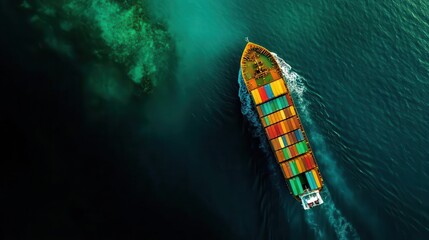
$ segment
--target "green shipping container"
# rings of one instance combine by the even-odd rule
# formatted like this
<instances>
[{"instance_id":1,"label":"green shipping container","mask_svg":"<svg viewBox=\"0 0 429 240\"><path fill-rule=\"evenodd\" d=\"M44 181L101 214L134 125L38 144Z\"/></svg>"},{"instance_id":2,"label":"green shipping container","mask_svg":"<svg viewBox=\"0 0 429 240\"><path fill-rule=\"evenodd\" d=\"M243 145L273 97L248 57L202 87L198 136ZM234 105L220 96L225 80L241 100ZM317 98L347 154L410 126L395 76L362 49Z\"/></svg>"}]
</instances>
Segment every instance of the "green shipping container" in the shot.
<instances>
[{"instance_id":1,"label":"green shipping container","mask_svg":"<svg viewBox=\"0 0 429 240\"><path fill-rule=\"evenodd\" d=\"M290 179L289 178L289 182L291 186L293 193L296 196L302 194L304 191L302 187L302 185L299 177L298 176Z\"/></svg>"},{"instance_id":2,"label":"green shipping container","mask_svg":"<svg viewBox=\"0 0 429 240\"><path fill-rule=\"evenodd\" d=\"M283 153L285 157L285 159L290 159L291 157L289 150L286 148L284 148L283 151Z\"/></svg>"},{"instance_id":3,"label":"green shipping container","mask_svg":"<svg viewBox=\"0 0 429 240\"><path fill-rule=\"evenodd\" d=\"M295 145L297 150L298 154L302 154L303 150L301 146L301 142L300 142Z\"/></svg>"},{"instance_id":4,"label":"green shipping container","mask_svg":"<svg viewBox=\"0 0 429 240\"><path fill-rule=\"evenodd\" d=\"M312 172L306 172L306 175L305 173L308 182L310 186L310 187L312 190L317 189L317 187L316 183L312 174Z\"/></svg>"},{"instance_id":5,"label":"green shipping container","mask_svg":"<svg viewBox=\"0 0 429 240\"><path fill-rule=\"evenodd\" d=\"M280 102L278 100L280 99L276 99L276 101L274 101L274 105L275 109L281 109L282 107Z\"/></svg>"},{"instance_id":6,"label":"green shipping container","mask_svg":"<svg viewBox=\"0 0 429 240\"><path fill-rule=\"evenodd\" d=\"M289 164L291 168L292 172L293 177L294 176L298 174L298 173L295 163L294 165L294 161L290 161Z\"/></svg>"},{"instance_id":7,"label":"green shipping container","mask_svg":"<svg viewBox=\"0 0 429 240\"><path fill-rule=\"evenodd\" d=\"M298 151L299 154L303 154L303 153L307 152L308 148L306 142L304 141L299 142L297 145L296 144Z\"/></svg>"},{"instance_id":8,"label":"green shipping container","mask_svg":"<svg viewBox=\"0 0 429 240\"><path fill-rule=\"evenodd\" d=\"M283 108L287 106L289 106L289 104L286 99L287 98L281 98Z\"/></svg>"},{"instance_id":9,"label":"green shipping container","mask_svg":"<svg viewBox=\"0 0 429 240\"><path fill-rule=\"evenodd\" d=\"M304 152L307 152L308 151L308 147L305 141L304 142L303 140L302 145L304 149Z\"/></svg>"},{"instance_id":10,"label":"green shipping container","mask_svg":"<svg viewBox=\"0 0 429 240\"><path fill-rule=\"evenodd\" d=\"M266 126L269 126L270 124L269 119L266 117L264 117L264 120L266 124Z\"/></svg>"},{"instance_id":11,"label":"green shipping container","mask_svg":"<svg viewBox=\"0 0 429 240\"><path fill-rule=\"evenodd\" d=\"M298 190L298 194L302 194L304 191L302 187L302 186L299 176L295 177L297 185L299 186L297 186Z\"/></svg>"},{"instance_id":12,"label":"green shipping container","mask_svg":"<svg viewBox=\"0 0 429 240\"><path fill-rule=\"evenodd\" d=\"M298 191L296 185L295 187L295 183L294 178L290 178L292 179L289 179L289 183L291 187L292 191L295 196L298 195Z\"/></svg>"}]
</instances>

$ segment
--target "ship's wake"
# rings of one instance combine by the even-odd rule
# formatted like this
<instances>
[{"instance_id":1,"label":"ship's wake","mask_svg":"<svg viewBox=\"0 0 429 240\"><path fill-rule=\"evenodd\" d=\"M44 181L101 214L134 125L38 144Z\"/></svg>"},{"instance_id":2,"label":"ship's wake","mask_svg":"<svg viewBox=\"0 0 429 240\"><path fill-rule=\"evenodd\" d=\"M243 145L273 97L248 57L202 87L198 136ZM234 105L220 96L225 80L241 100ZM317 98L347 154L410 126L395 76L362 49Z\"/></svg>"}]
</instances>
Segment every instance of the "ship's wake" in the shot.
<instances>
[{"instance_id":1,"label":"ship's wake","mask_svg":"<svg viewBox=\"0 0 429 240\"><path fill-rule=\"evenodd\" d=\"M270 164L271 170L275 165L276 160L274 158L271 152L270 146L264 132L263 126L262 126L257 113L253 105L252 99L248 93L242 77L241 71L240 69L238 78L239 88L239 96L241 103L241 111L249 123L250 125L252 136L259 139L259 143L260 143L258 147L263 151L269 162L274 164Z\"/></svg>"},{"instance_id":2,"label":"ship's wake","mask_svg":"<svg viewBox=\"0 0 429 240\"><path fill-rule=\"evenodd\" d=\"M339 171L336 168L336 162L332 157L324 140L322 135L318 133L316 124L313 122L308 109L308 101L305 101L304 94L306 89L304 83L304 79L296 73L292 71L290 66L282 59L274 53L273 54L280 66L286 81L290 90L294 96L295 102L300 113L301 118L311 130L310 132L313 137L311 138L313 145L324 153L318 159L325 165L330 166L329 171L334 171L337 175ZM339 209L337 209L332 199L327 185L325 184L324 189L322 192L322 196L325 202L321 207L323 213L339 239L354 239L358 238L358 234L349 221L344 217ZM316 221L315 212L310 211L306 211L306 221L315 232L318 238L324 236L322 229L318 224L321 221ZM339 186L343 186L346 189L342 181L338 176L333 182L337 182ZM346 192L351 196L351 190ZM334 174L330 174L331 176L335 176Z\"/></svg>"},{"instance_id":3,"label":"ship's wake","mask_svg":"<svg viewBox=\"0 0 429 240\"><path fill-rule=\"evenodd\" d=\"M319 209L311 210L305 212L305 220L308 225L315 233L317 239L325 238L329 235L328 231L334 231L337 238L342 239L358 239L359 237L356 231L350 222L345 218L332 200L328 187L325 183L324 189L321 194L325 202ZM308 108L308 101L305 101L304 96L306 89L304 83L304 79L295 72L293 72L288 64L274 53L273 54L280 66L288 86L293 96L302 120L306 123L304 125L309 127L311 136L312 143L317 149L322 151L324 155L318 156L318 160L324 165L328 165L331 169L326 171L337 172L335 162L328 150L328 147L321 134L318 133L316 125L311 118ZM272 156L270 147L257 113L253 106L252 100L246 89L240 70L238 79L239 85L239 96L242 104L241 109L242 113L247 119L251 126L252 135L260 140L260 147L269 158L269 163L277 167L276 162ZM338 177L332 182L342 184L342 179ZM322 222L328 222L329 226L326 227ZM351 191L347 192L351 195Z\"/></svg>"}]
</instances>

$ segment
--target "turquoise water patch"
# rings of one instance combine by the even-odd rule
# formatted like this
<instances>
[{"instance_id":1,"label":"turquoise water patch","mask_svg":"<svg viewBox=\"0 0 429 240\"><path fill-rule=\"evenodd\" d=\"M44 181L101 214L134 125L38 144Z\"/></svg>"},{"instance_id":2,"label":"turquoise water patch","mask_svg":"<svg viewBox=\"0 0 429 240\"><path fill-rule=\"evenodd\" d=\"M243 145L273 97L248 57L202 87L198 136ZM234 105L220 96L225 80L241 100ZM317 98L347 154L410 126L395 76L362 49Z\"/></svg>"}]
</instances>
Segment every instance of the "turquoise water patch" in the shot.
<instances>
[{"instance_id":1,"label":"turquoise water patch","mask_svg":"<svg viewBox=\"0 0 429 240\"><path fill-rule=\"evenodd\" d=\"M24 2L21 6L26 9L34 9L32 16L32 24L45 33L46 37L45 41L48 46L69 58L82 60L83 57L99 65L110 61L120 65L121 71L125 71L129 79L142 87L145 92L149 92L155 87L166 77L170 63L170 56L174 54L174 47L168 34L161 24L151 22L149 13L143 1L130 4L119 1L95 0L90 1L78 0L64 0L60 1L37 1L32 3Z\"/></svg>"}]
</instances>

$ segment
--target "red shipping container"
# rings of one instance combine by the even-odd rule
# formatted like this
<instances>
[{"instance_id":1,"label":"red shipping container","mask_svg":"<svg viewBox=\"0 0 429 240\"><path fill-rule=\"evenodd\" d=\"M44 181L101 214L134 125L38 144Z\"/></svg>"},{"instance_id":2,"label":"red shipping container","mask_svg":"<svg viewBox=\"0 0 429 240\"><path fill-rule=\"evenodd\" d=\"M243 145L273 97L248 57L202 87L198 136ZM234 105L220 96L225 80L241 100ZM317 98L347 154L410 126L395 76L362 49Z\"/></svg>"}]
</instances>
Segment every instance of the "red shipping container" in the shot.
<instances>
[{"instance_id":1,"label":"red shipping container","mask_svg":"<svg viewBox=\"0 0 429 240\"><path fill-rule=\"evenodd\" d=\"M305 155L303 158L303 162L305 163L306 170L307 170L311 169L311 165L309 161L307 156L309 155Z\"/></svg>"},{"instance_id":2,"label":"red shipping container","mask_svg":"<svg viewBox=\"0 0 429 240\"><path fill-rule=\"evenodd\" d=\"M310 169L312 168L311 160L310 159L310 155L308 154L307 153L304 157L306 161L307 165L307 168Z\"/></svg>"},{"instance_id":3,"label":"red shipping container","mask_svg":"<svg viewBox=\"0 0 429 240\"><path fill-rule=\"evenodd\" d=\"M276 127L276 125L273 125L271 129L272 129L273 133L273 135L275 138L278 134L278 131Z\"/></svg>"},{"instance_id":4,"label":"red shipping container","mask_svg":"<svg viewBox=\"0 0 429 240\"><path fill-rule=\"evenodd\" d=\"M296 150L295 146L290 146L289 149L291 153L292 157L294 157L298 154Z\"/></svg>"},{"instance_id":5,"label":"red shipping container","mask_svg":"<svg viewBox=\"0 0 429 240\"><path fill-rule=\"evenodd\" d=\"M299 155L298 150L295 144L294 146L293 144L292 148L294 149L295 155L295 156Z\"/></svg>"},{"instance_id":6,"label":"red shipping container","mask_svg":"<svg viewBox=\"0 0 429 240\"><path fill-rule=\"evenodd\" d=\"M292 104L292 101L290 95L288 94L286 94L287 101L289 106L293 105Z\"/></svg>"},{"instance_id":7,"label":"red shipping container","mask_svg":"<svg viewBox=\"0 0 429 240\"><path fill-rule=\"evenodd\" d=\"M275 135L276 137L280 135L281 133L281 129L279 129L279 127L282 128L277 124L275 124L274 127Z\"/></svg>"},{"instance_id":8,"label":"red shipping container","mask_svg":"<svg viewBox=\"0 0 429 240\"><path fill-rule=\"evenodd\" d=\"M266 128L267 133L269 137L269 139L275 138L274 137L274 133L272 127L267 127L269 128Z\"/></svg>"},{"instance_id":9,"label":"red shipping container","mask_svg":"<svg viewBox=\"0 0 429 240\"><path fill-rule=\"evenodd\" d=\"M258 91L261 97L263 103L264 102L265 102L269 99L265 91L264 87L260 87L259 89L258 87Z\"/></svg>"},{"instance_id":10,"label":"red shipping container","mask_svg":"<svg viewBox=\"0 0 429 240\"><path fill-rule=\"evenodd\" d=\"M314 168L315 166L315 164L313 158L311 154L306 154L306 157L308 164L310 168Z\"/></svg>"},{"instance_id":11,"label":"red shipping container","mask_svg":"<svg viewBox=\"0 0 429 240\"><path fill-rule=\"evenodd\" d=\"M281 134L279 135L283 135L284 133L284 132L283 128L281 124L278 125L278 126Z\"/></svg>"},{"instance_id":12,"label":"red shipping container","mask_svg":"<svg viewBox=\"0 0 429 240\"><path fill-rule=\"evenodd\" d=\"M309 154L305 154L303 157L306 163L308 169L312 167L311 164L309 157Z\"/></svg>"},{"instance_id":13,"label":"red shipping container","mask_svg":"<svg viewBox=\"0 0 429 240\"><path fill-rule=\"evenodd\" d=\"M274 126L273 124L273 128L272 126L271 130L273 134L273 138L277 137L278 135L278 131L275 124Z\"/></svg>"},{"instance_id":14,"label":"red shipping container","mask_svg":"<svg viewBox=\"0 0 429 240\"><path fill-rule=\"evenodd\" d=\"M308 155L310 156L308 157L311 164L312 169L313 168L317 166L316 165L314 161L314 159L312 155Z\"/></svg>"},{"instance_id":15,"label":"red shipping container","mask_svg":"<svg viewBox=\"0 0 429 240\"><path fill-rule=\"evenodd\" d=\"M312 168L312 165L308 154L304 156L306 164L306 166L307 170Z\"/></svg>"}]
</instances>

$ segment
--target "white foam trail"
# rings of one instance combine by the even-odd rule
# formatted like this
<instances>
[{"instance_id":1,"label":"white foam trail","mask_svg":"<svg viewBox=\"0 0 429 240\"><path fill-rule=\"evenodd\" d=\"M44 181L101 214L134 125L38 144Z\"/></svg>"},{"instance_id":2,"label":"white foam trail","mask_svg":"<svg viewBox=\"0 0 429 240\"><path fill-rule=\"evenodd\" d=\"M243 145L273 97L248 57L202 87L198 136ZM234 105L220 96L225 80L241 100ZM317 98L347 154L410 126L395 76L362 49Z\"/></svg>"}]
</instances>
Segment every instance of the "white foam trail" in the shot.
<instances>
[{"instance_id":1,"label":"white foam trail","mask_svg":"<svg viewBox=\"0 0 429 240\"><path fill-rule=\"evenodd\" d=\"M263 150L267 158L270 162L274 163L277 161L273 157L271 151L270 146L266 137L263 127L260 122L258 114L255 109L251 98L247 91L244 81L241 74L241 70L240 68L238 80L239 86L239 96L241 103L241 111L242 113L250 123L252 130L251 129L252 136L259 139L260 143L258 147ZM269 166L272 167L272 165Z\"/></svg>"},{"instance_id":2,"label":"white foam trail","mask_svg":"<svg viewBox=\"0 0 429 240\"><path fill-rule=\"evenodd\" d=\"M328 151L327 146L322 136L317 131L314 123L310 116L310 112L307 110L308 102L304 98L304 94L306 90L304 83L303 78L291 70L291 66L287 64L284 60L279 57L274 53L272 53L280 67L287 83L288 87L295 96L294 100L296 100L299 105L300 115L305 117L306 121L312 128L311 133L313 136L313 142L319 149L323 149L324 155L319 160L329 163L330 171L334 171L338 174L335 163ZM339 209L337 209L331 197L328 187L325 184L322 196L325 202L321 207L322 212L335 232L339 239L360 239L356 231L350 222L344 217ZM318 239L323 238L325 235L319 222L316 218L315 213L311 211L306 211L306 222L315 233ZM351 195L352 195L351 191L346 191ZM343 180L338 180L343 184Z\"/></svg>"},{"instance_id":3,"label":"white foam trail","mask_svg":"<svg viewBox=\"0 0 429 240\"><path fill-rule=\"evenodd\" d=\"M359 204L357 198L342 176L341 172L337 166L337 160L333 158L331 153L322 134L318 132L317 126L311 117L310 112L307 108L309 101L305 100L304 96L307 89L304 83L305 79L292 71L290 66L282 59L272 52L281 67L289 88L294 95L294 99L298 106L300 115L305 117L301 118L311 130L310 132L313 145L317 147L318 151L324 154L319 156L319 165L323 165L322 174L329 176L329 181L332 186L337 186L336 190L340 193L343 200L346 200L345 205L351 208L358 209L359 214L367 217L365 221L367 229L371 229L377 239L384 238L375 227L379 225L377 216L365 206ZM343 216L332 201L328 186L325 186L321 196L325 199L329 199L321 207L335 229L338 236L350 236L350 238L360 238L354 228ZM315 219L309 218L305 219L308 222ZM347 237L341 237L339 238L347 239Z\"/></svg>"},{"instance_id":4,"label":"white foam trail","mask_svg":"<svg viewBox=\"0 0 429 240\"><path fill-rule=\"evenodd\" d=\"M317 220L316 222L316 217L314 211L306 211L305 214L305 218L306 222L309 226L315 233L316 239L324 239L325 234L323 232L321 227L319 225ZM326 202L326 199L325 200Z\"/></svg>"},{"instance_id":5,"label":"white foam trail","mask_svg":"<svg viewBox=\"0 0 429 240\"><path fill-rule=\"evenodd\" d=\"M270 160L270 162L275 162L272 156L268 142L265 136L265 134L257 113L254 108L252 100L247 90L241 75L241 70L238 77L239 87L239 97L242 103L241 108L242 113L250 123L252 130L251 132L254 138L259 138L260 142L259 146ZM327 218L330 225L331 225L339 239L357 239L359 238L353 226L344 218L339 210L335 206L331 199L327 186L325 184L324 191L322 191L322 196L325 202L320 208L323 209L323 214L325 219ZM298 74L289 71L290 69L289 65L285 65L282 70L286 73L284 75L288 81L288 86L298 97L301 106L306 106L302 97L305 91L305 87L302 80L298 80L300 76ZM315 233L317 239L322 239L326 235L323 228L322 228L313 211L306 211L306 222ZM318 145L324 144L323 140L317 141ZM310 116L306 110L303 112L306 117Z\"/></svg>"},{"instance_id":6,"label":"white foam trail","mask_svg":"<svg viewBox=\"0 0 429 240\"><path fill-rule=\"evenodd\" d=\"M241 111L250 124L252 136L259 139L259 143L258 147L263 151L267 160L270 164L267 165L270 172L270 177L276 178L278 173L275 168L277 161L274 157L271 150L269 143L266 137L264 129L260 121L258 114L255 109L253 102L248 92L247 93L247 88L244 83L244 79L242 78L241 69L240 69L238 78L239 88L239 96L241 103ZM275 188L280 189L281 184L274 184Z\"/></svg>"},{"instance_id":7,"label":"white foam trail","mask_svg":"<svg viewBox=\"0 0 429 240\"><path fill-rule=\"evenodd\" d=\"M296 97L295 99L299 105L300 111L308 123L313 128L311 132L313 136L314 144L318 146L325 153L321 160L327 162L331 166L335 166L336 163L328 153L327 148L322 136L315 131L315 125L310 117L310 113L307 109L308 103L304 98L304 94L306 90L303 80L298 74L292 71L290 66L282 59L273 53L281 68L284 76L289 88ZM324 191L321 192L325 202L320 208L324 217L333 229L339 239L359 239L358 234L354 228L336 207L332 200L327 186L325 185ZM239 96L242 103L241 111L250 123L253 129L252 133L254 137L258 137L261 143L259 146L267 156L273 157L270 153L269 143L266 139L263 128L259 120L257 113L253 107L253 103L244 84L240 71L238 80L240 87L239 92ZM325 230L321 225L319 221L321 221L316 219L315 212L311 211L306 211L306 222L315 233L316 237L319 239L325 236ZM335 167L330 169L335 171Z\"/></svg>"}]
</instances>

